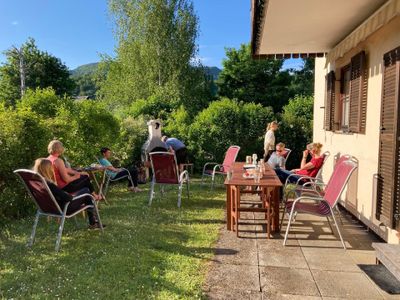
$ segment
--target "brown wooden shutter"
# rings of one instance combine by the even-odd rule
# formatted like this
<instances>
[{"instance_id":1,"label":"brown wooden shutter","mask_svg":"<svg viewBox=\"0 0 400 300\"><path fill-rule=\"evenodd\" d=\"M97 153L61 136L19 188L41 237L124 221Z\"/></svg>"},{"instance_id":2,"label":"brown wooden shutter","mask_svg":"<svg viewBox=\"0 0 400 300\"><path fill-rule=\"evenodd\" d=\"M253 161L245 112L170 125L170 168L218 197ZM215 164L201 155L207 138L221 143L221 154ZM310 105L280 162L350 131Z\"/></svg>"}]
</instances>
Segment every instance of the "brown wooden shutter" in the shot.
<instances>
[{"instance_id":1,"label":"brown wooden shutter","mask_svg":"<svg viewBox=\"0 0 400 300\"><path fill-rule=\"evenodd\" d=\"M400 47L384 55L383 83L382 90L381 123L379 149L378 184L377 189L377 197L376 218L388 227L393 228L399 227L399 219L400 179L399 168L400 164L399 119L399 100L400 72Z\"/></svg>"},{"instance_id":2,"label":"brown wooden shutter","mask_svg":"<svg viewBox=\"0 0 400 300\"><path fill-rule=\"evenodd\" d=\"M329 131L334 129L334 125L335 105L335 74L333 70L326 75L326 91L325 112L324 129Z\"/></svg>"},{"instance_id":3,"label":"brown wooden shutter","mask_svg":"<svg viewBox=\"0 0 400 300\"><path fill-rule=\"evenodd\" d=\"M350 91L350 101L349 130L352 132L361 133L365 133L366 121L367 90L367 76L366 59L365 52L363 51L356 55L351 59L350 72L351 72Z\"/></svg>"}]
</instances>

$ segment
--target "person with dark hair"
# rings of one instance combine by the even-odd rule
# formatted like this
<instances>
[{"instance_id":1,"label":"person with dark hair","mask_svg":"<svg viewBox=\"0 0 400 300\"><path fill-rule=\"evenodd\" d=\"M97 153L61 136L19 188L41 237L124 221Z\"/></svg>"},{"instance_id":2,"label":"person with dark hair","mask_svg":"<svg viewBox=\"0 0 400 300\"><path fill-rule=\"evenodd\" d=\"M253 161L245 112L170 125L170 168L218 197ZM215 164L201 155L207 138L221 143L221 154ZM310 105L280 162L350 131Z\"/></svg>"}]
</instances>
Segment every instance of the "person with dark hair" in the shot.
<instances>
[{"instance_id":1,"label":"person with dark hair","mask_svg":"<svg viewBox=\"0 0 400 300\"><path fill-rule=\"evenodd\" d=\"M164 136L160 139L167 145L169 151L174 152L177 160L177 164L179 165L180 172L184 171L183 170L183 165L181 164L185 164L187 161L187 149L184 143L178 139L176 138Z\"/></svg>"},{"instance_id":2,"label":"person with dark hair","mask_svg":"<svg viewBox=\"0 0 400 300\"><path fill-rule=\"evenodd\" d=\"M98 160L102 166L106 167L107 174L111 179L116 180L124 177L128 179L128 190L135 192L141 192L142 190L138 188L138 173L137 169L133 166L126 168L116 168L110 163L109 159L112 153L110 149L106 147L102 147L100 151L102 158Z\"/></svg>"}]
</instances>

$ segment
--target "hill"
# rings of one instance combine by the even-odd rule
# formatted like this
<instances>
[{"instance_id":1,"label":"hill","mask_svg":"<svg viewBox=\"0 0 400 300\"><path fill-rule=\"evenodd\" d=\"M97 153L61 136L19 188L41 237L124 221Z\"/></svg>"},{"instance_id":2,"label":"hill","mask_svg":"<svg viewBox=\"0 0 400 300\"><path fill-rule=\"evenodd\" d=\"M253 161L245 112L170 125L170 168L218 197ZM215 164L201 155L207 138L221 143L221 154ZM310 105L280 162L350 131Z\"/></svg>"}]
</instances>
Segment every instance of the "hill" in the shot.
<instances>
[{"instance_id":1,"label":"hill","mask_svg":"<svg viewBox=\"0 0 400 300\"><path fill-rule=\"evenodd\" d=\"M97 69L99 63L97 62L93 63L82 65L70 71L71 77L75 78L78 77L89 74L93 74Z\"/></svg>"},{"instance_id":2,"label":"hill","mask_svg":"<svg viewBox=\"0 0 400 300\"><path fill-rule=\"evenodd\" d=\"M97 62L95 63L91 63L83 65L80 66L70 71L71 77L76 78L89 74L93 74L97 69L99 63ZM204 66L205 72L209 75L215 80L217 79L221 71L219 68L214 66L210 67L208 66Z\"/></svg>"}]
</instances>

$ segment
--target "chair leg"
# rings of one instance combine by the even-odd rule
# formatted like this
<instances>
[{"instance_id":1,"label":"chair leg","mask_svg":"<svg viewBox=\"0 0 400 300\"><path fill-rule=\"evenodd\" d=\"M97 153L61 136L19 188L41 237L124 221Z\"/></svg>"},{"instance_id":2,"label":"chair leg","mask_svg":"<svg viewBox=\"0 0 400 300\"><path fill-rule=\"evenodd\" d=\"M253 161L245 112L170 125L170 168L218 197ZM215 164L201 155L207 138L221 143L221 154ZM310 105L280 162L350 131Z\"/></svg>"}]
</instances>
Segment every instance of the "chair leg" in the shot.
<instances>
[{"instance_id":1,"label":"chair leg","mask_svg":"<svg viewBox=\"0 0 400 300\"><path fill-rule=\"evenodd\" d=\"M61 219L61 223L60 224L58 233L56 243L55 251L58 252L60 247L62 235L63 230L65 221L65 215L64 213Z\"/></svg>"},{"instance_id":2,"label":"chair leg","mask_svg":"<svg viewBox=\"0 0 400 300\"><path fill-rule=\"evenodd\" d=\"M101 221L100 216L97 205L94 202L93 206L94 205L95 212L96 214L97 220L100 226L102 232L104 232L104 230L103 225Z\"/></svg>"},{"instance_id":3,"label":"chair leg","mask_svg":"<svg viewBox=\"0 0 400 300\"><path fill-rule=\"evenodd\" d=\"M337 205L336 206L335 208L338 214L341 225L343 225L343 223L340 211Z\"/></svg>"},{"instance_id":4,"label":"chair leg","mask_svg":"<svg viewBox=\"0 0 400 300\"><path fill-rule=\"evenodd\" d=\"M293 204L290 215L289 214L289 219L285 235L283 245L286 246L286 243L290 228L294 212L294 210L295 204Z\"/></svg>"},{"instance_id":5,"label":"chair leg","mask_svg":"<svg viewBox=\"0 0 400 300\"><path fill-rule=\"evenodd\" d=\"M333 208L330 208L332 216L333 219L337 230L342 244L345 251L346 249L346 247L344 241L342 237L341 232L335 218L334 213L332 209Z\"/></svg>"},{"instance_id":6,"label":"chair leg","mask_svg":"<svg viewBox=\"0 0 400 300\"><path fill-rule=\"evenodd\" d=\"M328 222L328 224L332 233L333 234L334 234L333 227L332 229L331 223L328 216L326 216L326 218Z\"/></svg>"},{"instance_id":7,"label":"chair leg","mask_svg":"<svg viewBox=\"0 0 400 300\"><path fill-rule=\"evenodd\" d=\"M181 206L181 200L182 194L183 184L182 181L179 185L178 198L178 200L177 205L179 209Z\"/></svg>"},{"instance_id":8,"label":"chair leg","mask_svg":"<svg viewBox=\"0 0 400 300\"><path fill-rule=\"evenodd\" d=\"M152 181L151 184L150 192L149 203L148 205L151 206L154 195L154 181Z\"/></svg>"},{"instance_id":9,"label":"chair leg","mask_svg":"<svg viewBox=\"0 0 400 300\"><path fill-rule=\"evenodd\" d=\"M186 181L186 186L187 196L188 200L190 200L190 196L189 185L189 180Z\"/></svg>"},{"instance_id":10,"label":"chair leg","mask_svg":"<svg viewBox=\"0 0 400 300\"><path fill-rule=\"evenodd\" d=\"M281 231L283 224L284 218L286 214L286 206L285 208L284 206L283 211L280 223L279 231L281 232Z\"/></svg>"},{"instance_id":11,"label":"chair leg","mask_svg":"<svg viewBox=\"0 0 400 300\"><path fill-rule=\"evenodd\" d=\"M32 232L30 238L28 242L28 247L31 247L33 244L35 240L36 229L37 227L40 215L39 211L37 211L35 218L33 227Z\"/></svg>"}]
</instances>

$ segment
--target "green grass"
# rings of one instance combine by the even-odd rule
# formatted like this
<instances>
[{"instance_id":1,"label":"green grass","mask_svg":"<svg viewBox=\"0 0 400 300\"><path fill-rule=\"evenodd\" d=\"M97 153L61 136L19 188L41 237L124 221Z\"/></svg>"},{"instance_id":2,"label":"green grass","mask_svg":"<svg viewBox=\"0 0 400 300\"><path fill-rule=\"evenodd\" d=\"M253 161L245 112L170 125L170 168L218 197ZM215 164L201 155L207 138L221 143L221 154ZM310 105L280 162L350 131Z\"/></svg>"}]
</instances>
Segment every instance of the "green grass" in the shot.
<instances>
[{"instance_id":1,"label":"green grass","mask_svg":"<svg viewBox=\"0 0 400 300\"><path fill-rule=\"evenodd\" d=\"M184 194L181 211L176 207L177 197L177 187L168 187L166 195L161 201L158 194L152 206L148 207L148 185L144 192L136 194L127 192L125 185L114 185L108 196L111 205L102 205L100 212L102 220L107 226L104 233L88 230L86 220L78 216L80 228L76 228L74 220L66 221L60 252L56 254L54 249L58 223L41 218L39 222L35 243L31 249L25 247L33 224L33 217L9 223L0 233L0 298L33 299L187 299L204 298L202 289L209 259L213 257L213 247L217 239L219 228L225 223L223 218L225 194L221 188L212 193L208 187L201 188L195 180L191 185L191 197L188 202Z\"/></svg>"}]
</instances>

